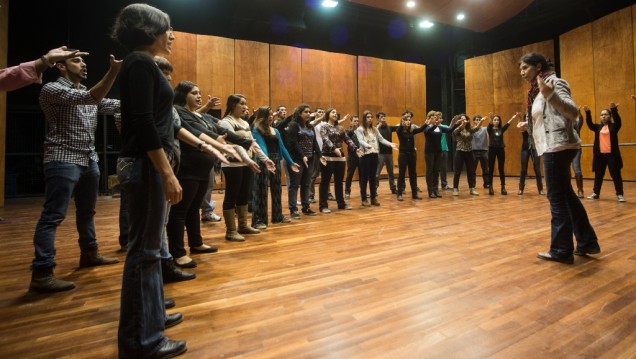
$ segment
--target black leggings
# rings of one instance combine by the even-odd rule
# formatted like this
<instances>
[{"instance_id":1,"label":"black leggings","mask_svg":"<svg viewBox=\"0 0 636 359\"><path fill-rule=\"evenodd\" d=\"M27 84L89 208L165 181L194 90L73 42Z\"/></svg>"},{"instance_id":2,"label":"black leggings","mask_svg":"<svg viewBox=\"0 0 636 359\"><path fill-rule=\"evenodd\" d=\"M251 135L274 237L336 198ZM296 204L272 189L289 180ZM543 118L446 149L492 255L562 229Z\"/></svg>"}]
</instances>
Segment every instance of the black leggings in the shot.
<instances>
[{"instance_id":1,"label":"black leggings","mask_svg":"<svg viewBox=\"0 0 636 359\"><path fill-rule=\"evenodd\" d=\"M499 176L500 178L501 186L505 186L505 172L504 168L505 162L505 149L502 147L489 147L488 157L489 173L489 183L491 187L493 183L494 171L495 159L497 160Z\"/></svg>"},{"instance_id":2,"label":"black leggings","mask_svg":"<svg viewBox=\"0 0 636 359\"><path fill-rule=\"evenodd\" d=\"M238 206L247 205L247 204L252 182L252 172L250 168L246 166L242 166L238 167L224 167L222 168L224 176L225 176L226 184L225 194L223 204L223 210L228 210L236 208Z\"/></svg>"},{"instance_id":3,"label":"black leggings","mask_svg":"<svg viewBox=\"0 0 636 359\"><path fill-rule=\"evenodd\" d=\"M466 170L469 188L475 188L476 184L475 172L473 171L474 167L474 157L472 152L456 151L454 161L454 173L453 188L458 189L461 173L463 169L463 165L466 164Z\"/></svg>"}]
</instances>

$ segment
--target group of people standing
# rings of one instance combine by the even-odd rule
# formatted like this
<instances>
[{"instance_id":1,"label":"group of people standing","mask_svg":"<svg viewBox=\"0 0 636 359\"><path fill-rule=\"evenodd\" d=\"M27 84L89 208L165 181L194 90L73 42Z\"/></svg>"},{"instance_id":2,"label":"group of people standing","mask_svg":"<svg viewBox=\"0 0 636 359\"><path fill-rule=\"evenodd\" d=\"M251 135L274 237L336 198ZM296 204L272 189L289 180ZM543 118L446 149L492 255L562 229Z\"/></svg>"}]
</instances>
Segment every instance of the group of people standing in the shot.
<instances>
[{"instance_id":1,"label":"group of people standing","mask_svg":"<svg viewBox=\"0 0 636 359\"><path fill-rule=\"evenodd\" d=\"M174 281L193 279L194 275L176 269L197 266L184 249L184 229L187 233L190 253L214 253L217 249L202 242L199 209L209 189L210 171L219 160L226 182L223 210L227 241L242 241L268 227L268 187L272 200L271 223L287 223L303 214L313 216L311 191L314 168L320 168L319 212L328 214L331 177L338 210L350 210L352 175L359 170L361 203L363 207L380 206L377 194L380 172L387 166L390 190L403 202L408 172L412 199L422 199L417 185L415 135L423 132L425 139L426 180L429 198L441 198L440 189L452 189L457 196L462 169L465 164L470 195L476 195L476 162L487 158L487 166L482 165L485 187L494 195L493 178L497 161L502 195L506 195L504 167L505 155L503 135L515 119L523 132L522 169L518 194L523 194L528 158L533 159L539 192L543 194L538 157L542 157L552 217L550 250L536 254L541 259L571 264L574 257L600 253L598 238L579 199L583 193L575 166L578 191L572 190L570 166L580 152L581 114L571 97L568 83L555 75L552 64L538 53L526 54L519 62L521 76L530 83L525 119L519 112L504 123L499 115L475 116L473 125L466 114L455 116L447 127L440 112L430 111L423 126L413 125L413 112L405 110L398 126L388 126L385 113L374 114L367 110L359 117L339 114L335 108L313 113L309 105L301 104L287 117L285 107L261 106L250 117L246 97L237 93L228 97L224 117L216 120L205 111L221 103L216 97L204 104L197 84L185 80L172 87L170 83L171 65L161 56L170 54L174 36L167 13L146 4L131 4L121 10L113 27L112 37L130 52L122 62L111 56L109 72L90 90L80 84L87 76L87 67L78 50L55 49L32 63L0 71L0 88L7 91L41 79L41 71L55 66L61 74L57 81L44 85L39 99L50 128L45 141L46 200L34 234L35 255L30 290L46 292L70 290L75 284L55 277L55 230L64 219L71 197L74 193L81 254L80 267L115 264L118 258L106 258L98 252L94 222L99 171L93 143L98 112L115 114L123 138L117 169L122 191L123 230L126 234L120 243L127 252L123 273L118 344L120 358L169 358L187 351L186 341L167 339L163 330L184 320L182 313L166 314L174 302L164 297L163 284L168 278ZM617 134L622 126L617 104L611 103L609 109L601 111L601 124L594 124L588 106L584 106L586 124L595 134L593 169L596 174L591 199L598 199L606 167L613 178L618 201L624 202L621 174L622 163ZM445 177L449 134L456 140L453 186L449 187ZM289 217L282 214L282 169L286 170ZM104 98L119 75L121 100ZM398 183L393 178L393 150L398 150ZM338 124L350 118L352 127L345 130ZM248 223L248 204L252 204L252 222ZM393 131L400 143L391 142Z\"/></svg>"}]
</instances>

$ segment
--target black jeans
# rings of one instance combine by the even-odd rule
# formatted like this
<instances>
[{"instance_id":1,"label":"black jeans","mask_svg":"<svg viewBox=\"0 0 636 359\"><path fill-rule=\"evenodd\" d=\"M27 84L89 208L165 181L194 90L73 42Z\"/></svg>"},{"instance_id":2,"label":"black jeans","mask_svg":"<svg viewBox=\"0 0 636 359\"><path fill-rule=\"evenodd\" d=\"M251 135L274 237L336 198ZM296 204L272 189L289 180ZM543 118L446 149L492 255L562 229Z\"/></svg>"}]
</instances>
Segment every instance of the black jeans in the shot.
<instances>
[{"instance_id":1,"label":"black jeans","mask_svg":"<svg viewBox=\"0 0 636 359\"><path fill-rule=\"evenodd\" d=\"M594 187L594 194L600 195L601 188L603 183L603 179L607 168L609 168L610 176L612 177L615 189L616 195L623 195L623 183L621 174L621 170L619 167L615 156L611 154L602 154L598 155L597 160L597 167L595 172Z\"/></svg>"},{"instance_id":2,"label":"black jeans","mask_svg":"<svg viewBox=\"0 0 636 359\"><path fill-rule=\"evenodd\" d=\"M171 206L168 223L166 227L170 252L174 258L179 258L186 255L187 253L184 247L184 225L186 229L188 237L188 244L189 248L202 246L203 242L201 234L199 210L209 184L209 178L204 180L200 180L185 178L179 178L179 182L182 187L183 193L181 201L175 205Z\"/></svg>"},{"instance_id":3,"label":"black jeans","mask_svg":"<svg viewBox=\"0 0 636 359\"><path fill-rule=\"evenodd\" d=\"M377 189L375 173L376 173L378 162L378 153L371 153L365 155L360 158L359 169L361 201L367 200L367 184L369 185L370 195L372 199L376 198L377 194Z\"/></svg>"},{"instance_id":4,"label":"black jeans","mask_svg":"<svg viewBox=\"0 0 636 359\"><path fill-rule=\"evenodd\" d=\"M476 184L476 170L478 165L481 165L483 184L485 186L489 184L490 174L489 176L488 157L488 150L473 150L474 163L474 167L472 168L473 176L475 179L475 186Z\"/></svg>"},{"instance_id":5,"label":"black jeans","mask_svg":"<svg viewBox=\"0 0 636 359\"><path fill-rule=\"evenodd\" d=\"M429 196L430 195L438 190L438 179L439 181L438 173L440 170L440 165L442 158L441 153L425 153L426 171L426 179Z\"/></svg>"},{"instance_id":6,"label":"black jeans","mask_svg":"<svg viewBox=\"0 0 636 359\"><path fill-rule=\"evenodd\" d=\"M412 196L417 196L417 185L416 162L416 153L406 153L400 152L398 155L398 166L399 170L397 191L400 195L404 193L405 187L405 175L408 169L410 187Z\"/></svg>"},{"instance_id":7,"label":"black jeans","mask_svg":"<svg viewBox=\"0 0 636 359\"><path fill-rule=\"evenodd\" d=\"M222 168L226 181L226 186L223 204L223 210L235 209L236 206L247 205L252 183L252 172L250 168L246 166L242 166L238 167L224 167Z\"/></svg>"},{"instance_id":8,"label":"black jeans","mask_svg":"<svg viewBox=\"0 0 636 359\"><path fill-rule=\"evenodd\" d=\"M353 176L355 172L359 167L359 157L357 156L349 156L347 159L347 173L345 187L345 193L350 195L351 191L351 187Z\"/></svg>"},{"instance_id":9,"label":"black jeans","mask_svg":"<svg viewBox=\"0 0 636 359\"><path fill-rule=\"evenodd\" d=\"M522 148L520 155L521 155L521 167L519 184L519 188L522 189L525 187L525 179L527 174L527 170L529 158L531 158L533 162L533 166L536 177L537 185L539 191L543 190L542 176L540 166L541 168L541 160L537 153L535 149Z\"/></svg>"},{"instance_id":10,"label":"black jeans","mask_svg":"<svg viewBox=\"0 0 636 359\"><path fill-rule=\"evenodd\" d=\"M310 192L310 186L315 157L308 158L307 168L302 160L297 162L300 166L299 172L292 172L290 164L287 164L287 170L290 176L290 182L288 185L288 206L291 213L298 211L297 204L298 192L300 188L300 196L302 209L306 210L310 208L309 198Z\"/></svg>"},{"instance_id":11,"label":"black jeans","mask_svg":"<svg viewBox=\"0 0 636 359\"><path fill-rule=\"evenodd\" d=\"M492 186L493 184L494 170L495 160L497 160L499 176L500 178L501 186L505 186L505 172L504 168L505 162L505 149L502 147L490 147L488 154L489 176L489 185Z\"/></svg>"},{"instance_id":12,"label":"black jeans","mask_svg":"<svg viewBox=\"0 0 636 359\"><path fill-rule=\"evenodd\" d=\"M466 165L466 169L469 188L475 188L476 184L475 172L473 171L474 167L474 158L472 152L456 151L454 161L454 171L453 188L458 189L460 179L464 164Z\"/></svg>"},{"instance_id":13,"label":"black jeans","mask_svg":"<svg viewBox=\"0 0 636 359\"><path fill-rule=\"evenodd\" d=\"M331 177L334 176L334 188L336 200L339 207L344 207L346 204L344 200L343 189L343 181L345 169L345 161L327 161L327 166L321 166L321 181L319 189L319 209L328 208L328 199Z\"/></svg>"}]
</instances>

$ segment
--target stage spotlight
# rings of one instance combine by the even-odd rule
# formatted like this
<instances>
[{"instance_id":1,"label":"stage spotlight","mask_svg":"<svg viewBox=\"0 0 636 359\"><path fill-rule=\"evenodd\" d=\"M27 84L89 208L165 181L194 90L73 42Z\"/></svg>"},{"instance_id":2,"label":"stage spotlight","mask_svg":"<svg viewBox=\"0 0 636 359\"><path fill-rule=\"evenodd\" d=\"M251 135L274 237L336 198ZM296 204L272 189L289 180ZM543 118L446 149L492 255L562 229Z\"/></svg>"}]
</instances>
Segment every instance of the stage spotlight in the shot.
<instances>
[{"instance_id":1,"label":"stage spotlight","mask_svg":"<svg viewBox=\"0 0 636 359\"><path fill-rule=\"evenodd\" d=\"M324 0L322 3L322 5L323 7L332 8L336 7L338 5L338 1L330 0Z\"/></svg>"},{"instance_id":2,"label":"stage spotlight","mask_svg":"<svg viewBox=\"0 0 636 359\"><path fill-rule=\"evenodd\" d=\"M424 28L430 28L434 26L434 23L428 20L424 20L419 23L419 27Z\"/></svg>"}]
</instances>

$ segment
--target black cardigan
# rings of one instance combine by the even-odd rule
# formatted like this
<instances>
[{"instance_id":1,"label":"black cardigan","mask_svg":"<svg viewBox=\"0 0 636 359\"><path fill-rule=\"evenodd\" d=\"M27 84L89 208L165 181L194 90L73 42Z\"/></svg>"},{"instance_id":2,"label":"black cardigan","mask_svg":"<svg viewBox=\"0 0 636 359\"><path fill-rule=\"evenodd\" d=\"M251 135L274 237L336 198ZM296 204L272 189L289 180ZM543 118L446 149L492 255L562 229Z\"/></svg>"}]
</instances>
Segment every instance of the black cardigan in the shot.
<instances>
[{"instance_id":1,"label":"black cardigan","mask_svg":"<svg viewBox=\"0 0 636 359\"><path fill-rule=\"evenodd\" d=\"M622 125L621 119L616 108L610 108L614 122L608 124L610 134L611 154L616 158L618 167L619 168L623 168L623 163L619 147L618 137L618 133ZM595 172L598 166L598 159L600 155L600 142L599 138L600 132L604 125L602 124L596 124L592 122L591 113L590 111L586 111L586 123L589 129L595 133L594 138L592 170Z\"/></svg>"}]
</instances>

